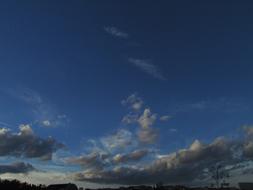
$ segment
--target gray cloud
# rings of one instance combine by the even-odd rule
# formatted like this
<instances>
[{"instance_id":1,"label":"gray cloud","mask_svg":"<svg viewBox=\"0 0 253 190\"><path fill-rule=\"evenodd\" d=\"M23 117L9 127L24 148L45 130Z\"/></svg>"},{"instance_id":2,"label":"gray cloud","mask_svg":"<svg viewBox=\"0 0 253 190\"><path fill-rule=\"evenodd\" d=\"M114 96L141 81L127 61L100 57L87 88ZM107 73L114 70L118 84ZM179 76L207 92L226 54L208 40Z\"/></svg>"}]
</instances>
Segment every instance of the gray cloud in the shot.
<instances>
[{"instance_id":1,"label":"gray cloud","mask_svg":"<svg viewBox=\"0 0 253 190\"><path fill-rule=\"evenodd\" d=\"M0 174L7 173L26 173L36 170L31 164L22 162L17 162L9 164L4 164L0 165Z\"/></svg>"},{"instance_id":2,"label":"gray cloud","mask_svg":"<svg viewBox=\"0 0 253 190\"><path fill-rule=\"evenodd\" d=\"M42 160L49 160L52 158L52 154L59 149L63 148L65 146L54 139L51 137L49 137L45 139L39 137L35 135L33 131L29 125L21 125L19 128L19 132L17 133L12 133L9 129L3 128L0 129L0 156L10 156L19 157L34 158L38 158Z\"/></svg>"},{"instance_id":3,"label":"gray cloud","mask_svg":"<svg viewBox=\"0 0 253 190\"><path fill-rule=\"evenodd\" d=\"M140 142L146 144L151 144L155 143L159 135L158 130L153 128L148 128L146 129L142 129L138 130L137 135Z\"/></svg>"},{"instance_id":4,"label":"gray cloud","mask_svg":"<svg viewBox=\"0 0 253 190\"><path fill-rule=\"evenodd\" d=\"M104 30L109 34L116 37L125 39L129 37L129 35L125 32L124 32L117 28L113 26L107 26L109 27L105 27Z\"/></svg>"},{"instance_id":5,"label":"gray cloud","mask_svg":"<svg viewBox=\"0 0 253 190\"><path fill-rule=\"evenodd\" d=\"M125 163L133 161L135 162L140 160L148 154L150 152L146 149L142 149L140 150L136 150L132 152L124 154L118 154L113 157L113 161L116 163Z\"/></svg>"},{"instance_id":6,"label":"gray cloud","mask_svg":"<svg viewBox=\"0 0 253 190\"><path fill-rule=\"evenodd\" d=\"M72 157L67 159L66 162L70 164L76 164L82 166L84 168L91 168L99 170L103 169L103 168L106 164L106 159L107 159L109 155L107 154L102 154L98 152L94 152L87 155L83 155L78 157Z\"/></svg>"},{"instance_id":7,"label":"gray cloud","mask_svg":"<svg viewBox=\"0 0 253 190\"><path fill-rule=\"evenodd\" d=\"M130 58L127 60L142 71L154 77L155 78L162 80L166 80L166 77L162 75L162 74L157 67L157 66L152 63L148 60L138 59L132 58Z\"/></svg>"},{"instance_id":8,"label":"gray cloud","mask_svg":"<svg viewBox=\"0 0 253 190\"><path fill-rule=\"evenodd\" d=\"M225 167L230 165L233 166L246 160L245 155L238 157L237 152L243 150L244 142L237 140L230 140L223 137L219 137L209 144L204 144L197 140L196 140L186 149L181 149L166 155L161 155L151 162L143 166L135 167L134 165L118 166L96 171L92 170L83 171L74 175L75 180L94 182L96 183L113 184L152 184L157 183L157 180L167 183L195 183L199 178L203 179L204 171L214 165L220 163Z\"/></svg>"},{"instance_id":9,"label":"gray cloud","mask_svg":"<svg viewBox=\"0 0 253 190\"><path fill-rule=\"evenodd\" d=\"M155 142L158 136L158 130L154 129L153 126L157 120L158 118L157 114L152 113L150 109L151 108L145 108L144 110L142 109L144 102L140 97L139 98L135 92L120 103L123 103L121 104L130 108L130 112L125 115L122 119L123 124L137 124L139 127L136 136L138 137L138 141L141 143L147 144L151 144ZM167 120L165 119L167 118L163 117L163 121Z\"/></svg>"}]
</instances>

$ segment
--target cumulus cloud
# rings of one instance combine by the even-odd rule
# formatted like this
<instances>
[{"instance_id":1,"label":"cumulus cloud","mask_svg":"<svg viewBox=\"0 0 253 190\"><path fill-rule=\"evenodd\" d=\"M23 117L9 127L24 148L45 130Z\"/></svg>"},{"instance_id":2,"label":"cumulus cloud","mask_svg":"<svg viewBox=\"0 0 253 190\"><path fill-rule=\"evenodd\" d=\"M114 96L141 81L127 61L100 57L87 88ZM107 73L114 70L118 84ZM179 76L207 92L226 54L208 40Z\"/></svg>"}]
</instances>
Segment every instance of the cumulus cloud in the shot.
<instances>
[{"instance_id":1,"label":"cumulus cloud","mask_svg":"<svg viewBox=\"0 0 253 190\"><path fill-rule=\"evenodd\" d=\"M113 26L108 26L103 29L109 34L116 37L125 39L129 37L129 35L125 32Z\"/></svg>"},{"instance_id":2,"label":"cumulus cloud","mask_svg":"<svg viewBox=\"0 0 253 190\"><path fill-rule=\"evenodd\" d=\"M37 170L31 165L32 164L21 162L13 162L15 163L7 164L1 164L0 167L0 174L9 173L26 173Z\"/></svg>"},{"instance_id":3,"label":"cumulus cloud","mask_svg":"<svg viewBox=\"0 0 253 190\"><path fill-rule=\"evenodd\" d=\"M139 117L138 122L142 129L147 129L151 127L153 125L157 118L156 114L152 114L150 109L148 108L146 108L141 116Z\"/></svg>"},{"instance_id":4,"label":"cumulus cloud","mask_svg":"<svg viewBox=\"0 0 253 190\"><path fill-rule=\"evenodd\" d=\"M14 133L12 132L8 129L4 128L0 129L0 156L10 156L19 157L34 158L38 158L42 160L49 160L52 158L52 154L58 150L64 147L64 145L58 142L54 139L51 137L45 138L47 139L41 138L35 135L32 129L29 125L20 125L18 133Z\"/></svg>"},{"instance_id":5,"label":"cumulus cloud","mask_svg":"<svg viewBox=\"0 0 253 190\"><path fill-rule=\"evenodd\" d=\"M154 152L150 146L155 143L159 135L158 133L158 129L153 127L160 118L157 113L152 113L151 109L144 106L144 101L135 93L121 101L122 105L128 107L128 113L123 117L122 122L126 124L135 124L137 128L131 131L126 129L120 129L113 134L101 138L97 141L92 141L96 146L90 153L75 157L68 158L67 163L80 165L85 170L82 172L74 175L74 179L102 183L118 183L129 184L135 183L132 180L136 179L136 183L142 183L144 182L137 182L139 179L135 175L141 176L151 170L146 166L142 167L143 163L139 162L145 157L146 158L145 162L153 158L154 154L149 154ZM101 158L101 152L105 152L107 156L106 158ZM98 150L100 151L93 151Z\"/></svg>"},{"instance_id":6,"label":"cumulus cloud","mask_svg":"<svg viewBox=\"0 0 253 190\"><path fill-rule=\"evenodd\" d=\"M126 166L113 167L112 169L103 170L95 171L85 171L74 175L76 180L81 180L99 183L122 184L152 184L157 183L157 179L166 183L189 183L201 176L204 170L205 169L218 162L224 162L231 163L231 160L233 160L233 148L235 145L234 143L224 138L217 138L211 143L206 145L201 143L197 140L192 143L188 149L182 149L172 153L165 155L142 167Z\"/></svg>"},{"instance_id":7,"label":"cumulus cloud","mask_svg":"<svg viewBox=\"0 0 253 190\"><path fill-rule=\"evenodd\" d=\"M126 106L130 108L130 112L125 115L122 119L123 124L137 124L139 127L136 134L140 143L143 143L150 144L155 142L158 136L158 130L153 128L153 126L158 119L158 114L152 113L150 108L146 108L142 109L143 107L144 101L135 93L128 97L124 100L122 100L122 105ZM168 118L167 117L169 116L162 116L163 121L167 120Z\"/></svg>"},{"instance_id":8,"label":"cumulus cloud","mask_svg":"<svg viewBox=\"0 0 253 190\"><path fill-rule=\"evenodd\" d=\"M162 80L166 80L166 77L162 75L162 74L157 67L157 66L152 63L148 60L140 59L130 58L127 60L142 71L154 77L155 78Z\"/></svg>"}]
</instances>

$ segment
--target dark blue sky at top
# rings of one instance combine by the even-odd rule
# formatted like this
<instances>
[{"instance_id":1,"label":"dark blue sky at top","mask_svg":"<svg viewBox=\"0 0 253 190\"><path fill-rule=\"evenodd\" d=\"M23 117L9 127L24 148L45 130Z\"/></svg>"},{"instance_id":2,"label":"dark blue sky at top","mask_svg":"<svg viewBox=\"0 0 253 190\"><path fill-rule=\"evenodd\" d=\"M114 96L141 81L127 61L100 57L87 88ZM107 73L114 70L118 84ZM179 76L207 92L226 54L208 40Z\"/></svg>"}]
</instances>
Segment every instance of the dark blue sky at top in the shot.
<instances>
[{"instance_id":1,"label":"dark blue sky at top","mask_svg":"<svg viewBox=\"0 0 253 190\"><path fill-rule=\"evenodd\" d=\"M83 139L93 138L105 135L123 126L121 122L122 116L126 113L120 101L136 91L154 112L173 115L173 119L160 127L163 132L160 144L164 150L168 150L186 146L195 138L208 141L219 135L233 135L241 125L252 123L253 70L252 61L253 37L252 32L253 4L249 1L232 1L228 4L224 1L195 1L191 2L181 1L159 1L98 1L8 1L0 3L0 84L1 88L0 101L0 120L15 126L33 121L29 108L6 92L10 89L27 88L36 92L60 114L66 114L69 120L64 128L58 127L46 130L40 127L34 128L42 135L51 135L65 142L74 149L79 146ZM150 60L160 71L167 80L160 80L142 71L129 62L128 58ZM118 38L105 32L104 27L113 26L130 35L127 39ZM178 130L176 135L169 132L170 127ZM197 108L193 106L202 102L205 107Z\"/></svg>"}]
</instances>

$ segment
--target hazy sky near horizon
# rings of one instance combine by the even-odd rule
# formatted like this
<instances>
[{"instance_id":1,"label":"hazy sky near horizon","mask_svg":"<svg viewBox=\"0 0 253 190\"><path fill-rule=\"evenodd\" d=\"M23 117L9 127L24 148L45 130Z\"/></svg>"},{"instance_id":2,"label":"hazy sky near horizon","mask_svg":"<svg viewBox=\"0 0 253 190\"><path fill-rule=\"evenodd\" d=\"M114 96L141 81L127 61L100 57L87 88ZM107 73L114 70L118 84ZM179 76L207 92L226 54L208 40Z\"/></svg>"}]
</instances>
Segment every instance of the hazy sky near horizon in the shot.
<instances>
[{"instance_id":1,"label":"hazy sky near horizon","mask_svg":"<svg viewBox=\"0 0 253 190\"><path fill-rule=\"evenodd\" d=\"M92 1L0 1L0 177L27 180L34 183L51 183L52 179L59 182L72 181L84 186L154 183L161 181L165 183L209 184L210 180L204 171L211 166L222 162L232 173L232 178L248 181L253 173L252 159L253 155L253 92L252 88L253 78L252 52L253 46L253 4L249 1L131 1L96 0Z\"/></svg>"}]
</instances>

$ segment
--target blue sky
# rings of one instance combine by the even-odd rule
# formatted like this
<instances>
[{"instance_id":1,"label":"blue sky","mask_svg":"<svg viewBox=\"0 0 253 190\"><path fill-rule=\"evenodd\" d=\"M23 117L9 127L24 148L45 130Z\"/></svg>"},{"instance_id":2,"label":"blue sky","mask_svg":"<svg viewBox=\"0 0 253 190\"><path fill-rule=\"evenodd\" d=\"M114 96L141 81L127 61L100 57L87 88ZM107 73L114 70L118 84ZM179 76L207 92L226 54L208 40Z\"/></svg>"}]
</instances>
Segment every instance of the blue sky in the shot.
<instances>
[{"instance_id":1,"label":"blue sky","mask_svg":"<svg viewBox=\"0 0 253 190\"><path fill-rule=\"evenodd\" d=\"M5 142L8 134L17 151L6 151L9 147L2 146L0 152L2 167L11 166L18 167L17 162L27 164L27 170L18 172L1 172L2 177L10 177L27 180L22 174L37 176L28 180L35 183L50 183L47 173L58 176L59 180L72 180L84 186L91 183L94 187L103 184L137 184L128 176L116 180L112 175L108 181L102 177L114 172L128 171L138 173L140 178L149 179L149 162L156 166L158 161L169 163L182 163L175 158L171 158L174 154L181 155L185 150L187 159L193 154L201 155L211 147L222 144L230 150L233 146L226 141L242 141L244 152L240 163L251 162L251 145L252 105L252 48L253 44L252 29L252 2L186 1L175 2L159 1L108 1L53 1L15 1L1 2L0 7L0 106L0 141ZM168 170L150 178L161 179L166 183L183 183L188 184L190 180L200 184L194 172L185 179L172 179ZM25 140L31 137L37 143L44 142L42 152ZM203 160L207 159L209 165L226 160L222 157L214 162L210 151ZM252 173L246 172L243 179L247 180ZM243 167L234 176L241 172L252 169ZM17 148L16 141L23 143L22 148ZM229 164L233 160L232 166L239 163L230 157ZM144 168L142 172L135 168Z\"/></svg>"}]
</instances>

